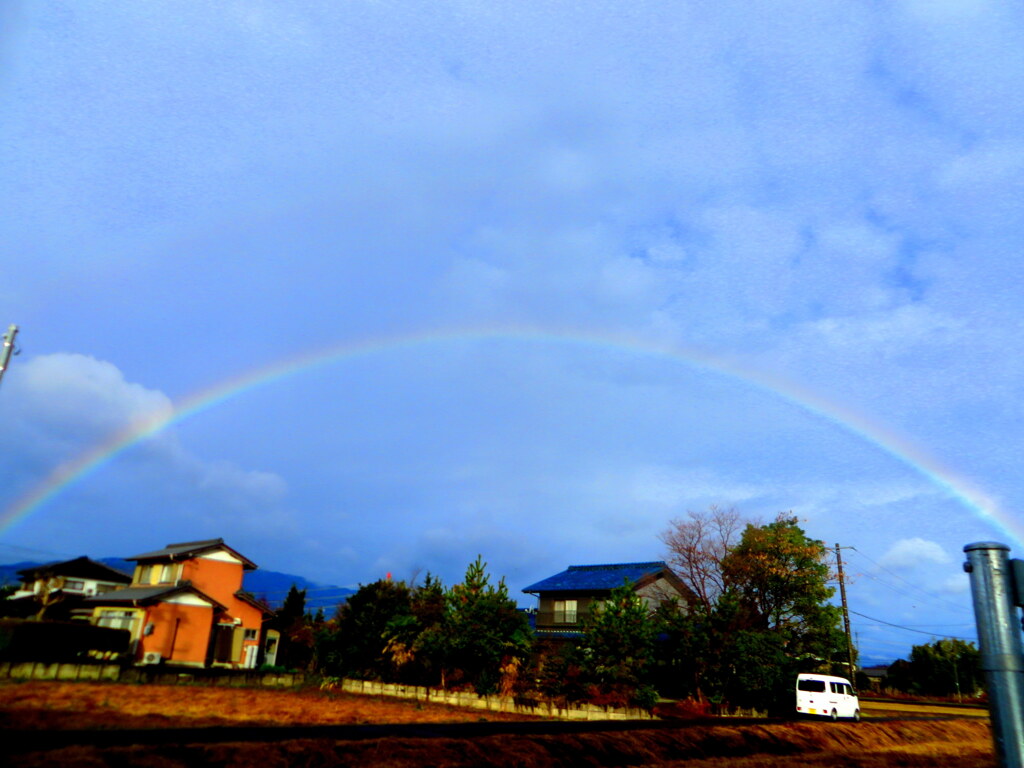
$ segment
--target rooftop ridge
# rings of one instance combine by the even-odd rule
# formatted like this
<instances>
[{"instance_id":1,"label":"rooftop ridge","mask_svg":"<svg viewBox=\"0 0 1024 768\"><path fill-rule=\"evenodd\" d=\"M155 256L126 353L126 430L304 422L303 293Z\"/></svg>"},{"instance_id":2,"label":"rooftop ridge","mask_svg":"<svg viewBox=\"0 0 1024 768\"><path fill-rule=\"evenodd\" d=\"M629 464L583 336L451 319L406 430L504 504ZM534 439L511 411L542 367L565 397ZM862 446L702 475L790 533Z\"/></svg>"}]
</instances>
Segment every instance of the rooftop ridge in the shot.
<instances>
[{"instance_id":1,"label":"rooftop ridge","mask_svg":"<svg viewBox=\"0 0 1024 768\"><path fill-rule=\"evenodd\" d=\"M169 548L188 547L204 545L211 545L224 544L224 539L219 537L214 539L170 543L165 546L165 548Z\"/></svg>"},{"instance_id":2,"label":"rooftop ridge","mask_svg":"<svg viewBox=\"0 0 1024 768\"><path fill-rule=\"evenodd\" d=\"M667 567L667 563L663 561L649 561L645 562L620 563L591 565L571 565L566 570L573 571L604 570L623 569L633 569L641 567Z\"/></svg>"}]
</instances>

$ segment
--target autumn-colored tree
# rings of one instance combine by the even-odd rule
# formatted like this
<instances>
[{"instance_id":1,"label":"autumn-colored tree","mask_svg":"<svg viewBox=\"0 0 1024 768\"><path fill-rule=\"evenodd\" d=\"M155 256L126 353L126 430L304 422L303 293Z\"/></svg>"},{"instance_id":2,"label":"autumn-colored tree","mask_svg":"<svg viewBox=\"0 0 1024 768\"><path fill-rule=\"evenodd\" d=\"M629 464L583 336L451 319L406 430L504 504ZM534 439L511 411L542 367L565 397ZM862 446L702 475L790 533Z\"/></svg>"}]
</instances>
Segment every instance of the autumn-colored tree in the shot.
<instances>
[{"instance_id":1,"label":"autumn-colored tree","mask_svg":"<svg viewBox=\"0 0 1024 768\"><path fill-rule=\"evenodd\" d=\"M50 572L40 574L41 578L37 577L41 583L34 597L39 607L34 619L43 620L48 610L63 601L65 597L63 590L66 581L65 577L56 575Z\"/></svg>"},{"instance_id":2,"label":"autumn-colored tree","mask_svg":"<svg viewBox=\"0 0 1024 768\"><path fill-rule=\"evenodd\" d=\"M410 596L409 612L398 612L387 625L385 653L390 659L401 682L419 685L438 685L441 681L446 645L444 625L446 610L445 591L440 580L428 573L423 584L414 587Z\"/></svg>"},{"instance_id":3,"label":"autumn-colored tree","mask_svg":"<svg viewBox=\"0 0 1024 768\"><path fill-rule=\"evenodd\" d=\"M838 629L840 617L839 609L828 602L835 592L828 584L832 577L828 561L828 551L823 541L810 539L799 525L797 517L781 514L771 523L759 526L748 523L738 543L723 560L723 574L727 589L734 591L738 599L737 628L773 631L781 636L791 656L811 655L829 659L845 646Z\"/></svg>"}]
</instances>

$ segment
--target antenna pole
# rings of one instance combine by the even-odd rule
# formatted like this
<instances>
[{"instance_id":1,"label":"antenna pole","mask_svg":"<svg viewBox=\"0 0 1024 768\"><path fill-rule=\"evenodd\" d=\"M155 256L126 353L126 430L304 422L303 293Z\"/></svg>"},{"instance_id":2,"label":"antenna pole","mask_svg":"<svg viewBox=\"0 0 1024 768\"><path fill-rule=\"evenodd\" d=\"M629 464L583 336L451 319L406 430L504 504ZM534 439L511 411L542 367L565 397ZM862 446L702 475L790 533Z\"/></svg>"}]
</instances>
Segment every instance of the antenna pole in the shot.
<instances>
[{"instance_id":1,"label":"antenna pole","mask_svg":"<svg viewBox=\"0 0 1024 768\"><path fill-rule=\"evenodd\" d=\"M3 338L3 345L0 349L0 382L2 382L3 375L7 368L14 349L14 344L18 329L17 325L11 324Z\"/></svg>"}]
</instances>

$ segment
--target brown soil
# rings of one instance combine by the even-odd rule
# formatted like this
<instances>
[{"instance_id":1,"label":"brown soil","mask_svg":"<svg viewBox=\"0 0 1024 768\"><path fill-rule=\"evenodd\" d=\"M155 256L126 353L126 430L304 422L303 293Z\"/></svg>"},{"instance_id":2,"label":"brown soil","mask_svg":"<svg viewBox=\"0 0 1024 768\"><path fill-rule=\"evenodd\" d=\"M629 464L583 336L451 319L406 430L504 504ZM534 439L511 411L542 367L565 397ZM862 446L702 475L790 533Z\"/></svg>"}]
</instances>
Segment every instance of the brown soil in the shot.
<instances>
[{"instance_id":1,"label":"brown soil","mask_svg":"<svg viewBox=\"0 0 1024 768\"><path fill-rule=\"evenodd\" d=\"M369 697L296 692L149 685L28 683L0 686L0 728L40 728L41 751L8 756L10 765L20 768L47 766L123 766L268 768L314 766L382 766L388 768L458 767L541 768L630 765L651 768L880 768L995 768L988 722L966 719L847 723L792 722L757 725L684 725L674 729L522 736L496 735L462 739L384 738L361 741L299 740L271 743L106 747L79 746L45 751L45 729L264 724L312 724L458 722L500 718L493 713Z\"/></svg>"}]
</instances>

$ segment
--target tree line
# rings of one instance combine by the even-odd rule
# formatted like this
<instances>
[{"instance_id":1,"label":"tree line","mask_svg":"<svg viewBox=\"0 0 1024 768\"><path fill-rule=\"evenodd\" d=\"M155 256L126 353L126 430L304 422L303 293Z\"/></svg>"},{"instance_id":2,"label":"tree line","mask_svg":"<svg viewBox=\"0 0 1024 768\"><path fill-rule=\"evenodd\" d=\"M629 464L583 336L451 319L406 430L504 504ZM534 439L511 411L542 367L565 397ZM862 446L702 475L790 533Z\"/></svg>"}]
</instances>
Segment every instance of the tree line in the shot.
<instances>
[{"instance_id":1,"label":"tree line","mask_svg":"<svg viewBox=\"0 0 1024 768\"><path fill-rule=\"evenodd\" d=\"M283 633L278 664L312 670L322 675L540 697L564 703L586 701L619 706L652 706L659 696L690 700L705 712L740 707L788 709L795 675L802 671L824 671L848 676L846 647L838 608L830 604L832 574L825 544L808 536L793 515L782 514L766 525L744 520L736 511L713 508L672 521L662 536L672 568L686 586L686 597L652 607L627 584L613 590L598 609L585 616L578 639L558 643L536 637L503 581L493 582L481 557L468 566L462 581L449 587L430 574L418 585L384 579L362 586L328 619L303 613L304 592L293 587L273 624Z\"/></svg>"},{"instance_id":2,"label":"tree line","mask_svg":"<svg viewBox=\"0 0 1024 768\"><path fill-rule=\"evenodd\" d=\"M985 690L985 678L981 663L980 651L974 643L957 638L943 638L921 645L913 646L909 659L899 659L888 667L882 686L889 690L920 696L957 698L961 700L980 696Z\"/></svg>"}]
</instances>

